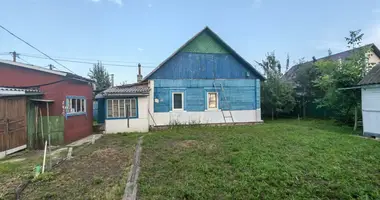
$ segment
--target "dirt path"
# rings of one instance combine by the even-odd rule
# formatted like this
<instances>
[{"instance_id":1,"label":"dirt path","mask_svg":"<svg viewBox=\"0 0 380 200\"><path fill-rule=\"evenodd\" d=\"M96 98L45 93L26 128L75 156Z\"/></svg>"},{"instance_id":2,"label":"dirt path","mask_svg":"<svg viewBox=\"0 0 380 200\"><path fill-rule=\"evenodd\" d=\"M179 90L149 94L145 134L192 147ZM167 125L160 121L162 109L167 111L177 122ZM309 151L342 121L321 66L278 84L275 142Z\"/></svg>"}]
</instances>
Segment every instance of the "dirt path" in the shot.
<instances>
[{"instance_id":1,"label":"dirt path","mask_svg":"<svg viewBox=\"0 0 380 200\"><path fill-rule=\"evenodd\" d=\"M137 198L137 183L138 177L140 170L140 157L142 149L141 145L142 145L143 140L143 136L141 136L138 141L136 145L136 151L135 149L134 159L132 164L130 168L130 173L129 171L127 182L122 200L136 200Z\"/></svg>"}]
</instances>

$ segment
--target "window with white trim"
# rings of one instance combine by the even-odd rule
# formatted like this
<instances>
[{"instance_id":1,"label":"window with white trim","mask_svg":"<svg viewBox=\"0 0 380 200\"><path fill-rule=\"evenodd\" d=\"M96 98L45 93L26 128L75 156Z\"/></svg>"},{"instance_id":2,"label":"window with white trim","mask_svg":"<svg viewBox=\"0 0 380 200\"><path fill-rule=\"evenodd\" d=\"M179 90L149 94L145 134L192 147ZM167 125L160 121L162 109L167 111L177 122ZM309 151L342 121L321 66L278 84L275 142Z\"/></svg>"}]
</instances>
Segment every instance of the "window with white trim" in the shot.
<instances>
[{"instance_id":1,"label":"window with white trim","mask_svg":"<svg viewBox=\"0 0 380 200\"><path fill-rule=\"evenodd\" d=\"M127 99L108 99L107 102L107 118L127 118L127 116L130 117L137 117L137 103L135 98L131 98Z\"/></svg>"},{"instance_id":2,"label":"window with white trim","mask_svg":"<svg viewBox=\"0 0 380 200\"><path fill-rule=\"evenodd\" d=\"M218 109L218 93L216 92L207 92L207 109Z\"/></svg>"},{"instance_id":3,"label":"window with white trim","mask_svg":"<svg viewBox=\"0 0 380 200\"><path fill-rule=\"evenodd\" d=\"M68 114L81 113L85 113L86 111L86 99L83 97L67 97L66 100L66 113Z\"/></svg>"},{"instance_id":4,"label":"window with white trim","mask_svg":"<svg viewBox=\"0 0 380 200\"><path fill-rule=\"evenodd\" d=\"M184 97L183 92L173 92L172 95L172 110L184 110Z\"/></svg>"}]
</instances>

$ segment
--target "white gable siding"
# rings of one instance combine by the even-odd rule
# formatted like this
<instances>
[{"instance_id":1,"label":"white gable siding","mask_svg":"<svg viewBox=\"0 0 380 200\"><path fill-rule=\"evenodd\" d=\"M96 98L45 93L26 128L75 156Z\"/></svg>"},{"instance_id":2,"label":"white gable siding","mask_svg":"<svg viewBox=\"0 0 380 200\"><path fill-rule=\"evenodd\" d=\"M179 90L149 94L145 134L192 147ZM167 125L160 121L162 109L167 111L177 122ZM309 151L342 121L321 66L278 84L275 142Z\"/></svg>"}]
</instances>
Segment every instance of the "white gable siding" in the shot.
<instances>
[{"instance_id":1,"label":"white gable siding","mask_svg":"<svg viewBox=\"0 0 380 200\"><path fill-rule=\"evenodd\" d=\"M369 55L369 58L368 63L376 65L378 63L380 63L380 58L373 52L372 51Z\"/></svg>"},{"instance_id":2,"label":"white gable siding","mask_svg":"<svg viewBox=\"0 0 380 200\"><path fill-rule=\"evenodd\" d=\"M378 134L379 137L380 135L380 86L372 88L363 88L362 91L362 101L363 123L363 130L365 135L369 135L373 136Z\"/></svg>"}]
</instances>

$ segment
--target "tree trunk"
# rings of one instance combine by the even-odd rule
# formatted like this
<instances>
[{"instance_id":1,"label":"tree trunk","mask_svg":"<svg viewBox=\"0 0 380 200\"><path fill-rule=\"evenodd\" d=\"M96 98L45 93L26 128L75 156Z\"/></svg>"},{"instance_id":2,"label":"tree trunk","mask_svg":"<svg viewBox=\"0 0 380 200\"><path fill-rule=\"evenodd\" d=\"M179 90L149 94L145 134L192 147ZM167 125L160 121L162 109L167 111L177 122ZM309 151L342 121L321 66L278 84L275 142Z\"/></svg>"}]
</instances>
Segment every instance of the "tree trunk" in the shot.
<instances>
[{"instance_id":1,"label":"tree trunk","mask_svg":"<svg viewBox=\"0 0 380 200\"><path fill-rule=\"evenodd\" d=\"M358 115L357 110L357 106L355 106L354 110L355 108L354 112L355 116L354 114L354 126L353 130L356 131L357 129L358 120L358 116L356 115Z\"/></svg>"},{"instance_id":2,"label":"tree trunk","mask_svg":"<svg viewBox=\"0 0 380 200\"><path fill-rule=\"evenodd\" d=\"M304 91L302 92L304 92L303 96L302 100L303 98L302 102L303 100L302 106L303 104L303 117L305 120L306 116L306 109L305 96L305 92L306 94L305 89L304 87Z\"/></svg>"},{"instance_id":3,"label":"tree trunk","mask_svg":"<svg viewBox=\"0 0 380 200\"><path fill-rule=\"evenodd\" d=\"M272 107L272 120L274 120L274 111Z\"/></svg>"}]
</instances>

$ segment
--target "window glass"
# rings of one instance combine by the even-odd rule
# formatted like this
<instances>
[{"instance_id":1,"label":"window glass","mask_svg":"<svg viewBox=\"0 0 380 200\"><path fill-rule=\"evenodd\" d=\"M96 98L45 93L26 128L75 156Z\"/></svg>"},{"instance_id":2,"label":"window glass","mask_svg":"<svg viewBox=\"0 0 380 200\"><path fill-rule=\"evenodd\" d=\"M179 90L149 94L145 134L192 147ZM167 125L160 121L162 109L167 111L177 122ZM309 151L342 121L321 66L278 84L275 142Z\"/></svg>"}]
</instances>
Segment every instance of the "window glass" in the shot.
<instances>
[{"instance_id":1,"label":"window glass","mask_svg":"<svg viewBox=\"0 0 380 200\"><path fill-rule=\"evenodd\" d=\"M112 116L112 100L107 100L107 115L110 119Z\"/></svg>"},{"instance_id":2,"label":"window glass","mask_svg":"<svg viewBox=\"0 0 380 200\"><path fill-rule=\"evenodd\" d=\"M211 93L212 92L208 93L208 108L213 109L217 108L217 93L213 92Z\"/></svg>"},{"instance_id":3,"label":"window glass","mask_svg":"<svg viewBox=\"0 0 380 200\"><path fill-rule=\"evenodd\" d=\"M71 108L70 112L72 113L76 112L76 107L77 103L76 105L76 99L71 99Z\"/></svg>"},{"instance_id":4,"label":"window glass","mask_svg":"<svg viewBox=\"0 0 380 200\"><path fill-rule=\"evenodd\" d=\"M113 117L118 117L119 115L119 106L118 102L120 101L116 100L113 100Z\"/></svg>"},{"instance_id":5,"label":"window glass","mask_svg":"<svg viewBox=\"0 0 380 200\"><path fill-rule=\"evenodd\" d=\"M176 109L183 109L182 94L183 93L174 93L173 96L173 108Z\"/></svg>"},{"instance_id":6,"label":"window glass","mask_svg":"<svg viewBox=\"0 0 380 200\"><path fill-rule=\"evenodd\" d=\"M83 97L74 97L68 96L66 99L66 113L70 114L73 113L82 113L86 112L86 99Z\"/></svg>"},{"instance_id":7,"label":"window glass","mask_svg":"<svg viewBox=\"0 0 380 200\"><path fill-rule=\"evenodd\" d=\"M130 109L131 107L130 112L130 116L132 117L136 117L137 115L136 100L137 99L131 99L131 100L130 106L131 105Z\"/></svg>"},{"instance_id":8,"label":"window glass","mask_svg":"<svg viewBox=\"0 0 380 200\"><path fill-rule=\"evenodd\" d=\"M125 100L119 100L120 110L119 117L126 117L125 106Z\"/></svg>"},{"instance_id":9,"label":"window glass","mask_svg":"<svg viewBox=\"0 0 380 200\"><path fill-rule=\"evenodd\" d=\"M81 110L82 112L86 112L86 111L85 107L86 107L85 104L86 106L86 102L85 99L81 99Z\"/></svg>"},{"instance_id":10,"label":"window glass","mask_svg":"<svg viewBox=\"0 0 380 200\"><path fill-rule=\"evenodd\" d=\"M80 99L76 99L76 112L81 112L81 100Z\"/></svg>"},{"instance_id":11,"label":"window glass","mask_svg":"<svg viewBox=\"0 0 380 200\"><path fill-rule=\"evenodd\" d=\"M136 117L137 115L137 104L136 99L114 99L110 100L111 99L107 100L107 117L110 118L126 118L128 114L129 117Z\"/></svg>"}]
</instances>

